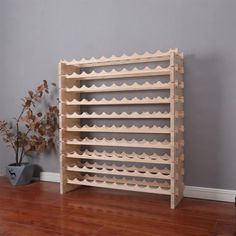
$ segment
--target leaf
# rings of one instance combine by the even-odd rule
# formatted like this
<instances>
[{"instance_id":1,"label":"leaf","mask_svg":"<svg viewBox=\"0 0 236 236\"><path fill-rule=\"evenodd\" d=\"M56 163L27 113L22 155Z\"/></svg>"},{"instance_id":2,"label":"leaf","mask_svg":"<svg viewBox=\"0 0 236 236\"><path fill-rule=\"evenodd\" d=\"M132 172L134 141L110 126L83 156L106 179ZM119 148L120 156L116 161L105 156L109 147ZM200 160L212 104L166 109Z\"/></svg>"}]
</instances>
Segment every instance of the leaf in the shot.
<instances>
[{"instance_id":1,"label":"leaf","mask_svg":"<svg viewBox=\"0 0 236 236\"><path fill-rule=\"evenodd\" d=\"M48 88L48 84L46 80L43 80L43 84L45 88Z\"/></svg>"},{"instance_id":2,"label":"leaf","mask_svg":"<svg viewBox=\"0 0 236 236\"><path fill-rule=\"evenodd\" d=\"M40 84L37 88L38 91L42 91L44 87L45 86L41 84L41 86Z\"/></svg>"},{"instance_id":3,"label":"leaf","mask_svg":"<svg viewBox=\"0 0 236 236\"><path fill-rule=\"evenodd\" d=\"M38 113L37 114L38 117L42 117L42 113L40 112Z\"/></svg>"},{"instance_id":4,"label":"leaf","mask_svg":"<svg viewBox=\"0 0 236 236\"><path fill-rule=\"evenodd\" d=\"M45 133L45 129L42 127L41 126L38 130L39 134L43 136Z\"/></svg>"},{"instance_id":5,"label":"leaf","mask_svg":"<svg viewBox=\"0 0 236 236\"><path fill-rule=\"evenodd\" d=\"M39 121L38 123L37 121L34 126L34 130L36 131L40 125Z\"/></svg>"},{"instance_id":6,"label":"leaf","mask_svg":"<svg viewBox=\"0 0 236 236\"><path fill-rule=\"evenodd\" d=\"M51 125L46 125L45 129L46 128L47 129L51 129Z\"/></svg>"},{"instance_id":7,"label":"leaf","mask_svg":"<svg viewBox=\"0 0 236 236\"><path fill-rule=\"evenodd\" d=\"M26 100L24 105L27 107L30 107L31 103L31 101L32 100L28 99Z\"/></svg>"},{"instance_id":8,"label":"leaf","mask_svg":"<svg viewBox=\"0 0 236 236\"><path fill-rule=\"evenodd\" d=\"M31 118L32 121L35 121L36 120L36 116L34 115L32 115Z\"/></svg>"},{"instance_id":9,"label":"leaf","mask_svg":"<svg viewBox=\"0 0 236 236\"><path fill-rule=\"evenodd\" d=\"M31 109L28 109L27 114L28 118L31 119L33 113Z\"/></svg>"},{"instance_id":10,"label":"leaf","mask_svg":"<svg viewBox=\"0 0 236 236\"><path fill-rule=\"evenodd\" d=\"M31 91L28 91L29 94L32 99L33 95L33 91L29 90Z\"/></svg>"},{"instance_id":11,"label":"leaf","mask_svg":"<svg viewBox=\"0 0 236 236\"><path fill-rule=\"evenodd\" d=\"M26 152L30 150L31 150L31 146L32 145L28 144L27 145L26 144L24 148Z\"/></svg>"}]
</instances>

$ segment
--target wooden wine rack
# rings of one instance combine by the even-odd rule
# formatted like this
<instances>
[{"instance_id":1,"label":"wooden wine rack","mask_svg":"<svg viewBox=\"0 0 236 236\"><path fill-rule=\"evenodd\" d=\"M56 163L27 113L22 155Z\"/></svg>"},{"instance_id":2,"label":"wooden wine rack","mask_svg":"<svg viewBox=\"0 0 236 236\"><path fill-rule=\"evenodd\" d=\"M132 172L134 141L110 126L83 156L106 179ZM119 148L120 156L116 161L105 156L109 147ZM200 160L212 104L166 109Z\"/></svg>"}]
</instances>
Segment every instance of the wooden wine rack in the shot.
<instances>
[{"instance_id":1,"label":"wooden wine rack","mask_svg":"<svg viewBox=\"0 0 236 236\"><path fill-rule=\"evenodd\" d=\"M171 208L175 208L182 198L184 188L183 179L184 171L183 167L184 155L183 151L184 141L183 134L184 130L183 121L184 114L183 107L183 90L184 86L183 77L183 54L177 49L171 49L166 52L161 52L127 55L85 59L68 61L61 60L59 64L60 96L60 148L61 190L62 194L75 189L80 185L100 187L169 195L171 199ZM134 109L139 105L148 109L148 105L155 106L168 106L168 111L117 111L108 112L103 110L103 107L121 108L129 106ZM125 92L137 92L143 94L142 98L134 96L130 99L124 96L120 99L115 97L110 98L106 96L118 92L120 96ZM168 135L167 139L158 140L159 138L150 140L140 138L140 135ZM101 98L82 98L85 93L93 96L97 94L105 95ZM168 77L168 82L159 81L149 82L154 78L164 77ZM144 96L144 92L155 91L155 97ZM97 112L90 109L88 113L83 109L95 107L102 108ZM143 66L144 63L158 63L156 67ZM91 124L91 120L103 121L102 125ZM91 134L104 134L103 138L91 137ZM155 120L155 125L148 125L143 121L150 121ZM168 97L163 97L159 93L165 91L169 93ZM169 121L168 125L158 125L163 120ZM96 71L101 67L113 67L110 69ZM135 138L129 139L124 135L136 135ZM125 125L125 121L133 121L131 126ZM165 62L169 66L162 67L158 64ZM105 136L120 134L119 138ZM99 86L93 81L103 81ZM122 84L111 82L118 79ZM116 120L124 124L115 125ZM126 78L132 79L132 83L126 81ZM142 83L138 82L141 78L146 80ZM113 151L103 150L111 147ZM92 81L88 86L85 81ZM95 150L102 147L103 151ZM127 66L134 66L129 70ZM108 124L107 120L114 123ZM105 84L109 80L111 84ZM139 126L135 122L139 120ZM121 68L116 69L117 65Z\"/></svg>"}]
</instances>

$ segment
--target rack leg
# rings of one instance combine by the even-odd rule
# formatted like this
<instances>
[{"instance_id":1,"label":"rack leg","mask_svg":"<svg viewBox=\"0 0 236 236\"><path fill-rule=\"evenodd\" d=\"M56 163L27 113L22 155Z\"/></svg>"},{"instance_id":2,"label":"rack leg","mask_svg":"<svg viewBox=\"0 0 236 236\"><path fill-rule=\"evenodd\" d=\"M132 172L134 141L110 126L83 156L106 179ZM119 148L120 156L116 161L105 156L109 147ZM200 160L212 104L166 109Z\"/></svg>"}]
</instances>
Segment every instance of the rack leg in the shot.
<instances>
[{"instance_id":1,"label":"rack leg","mask_svg":"<svg viewBox=\"0 0 236 236\"><path fill-rule=\"evenodd\" d=\"M72 179L73 179L78 176L75 176L75 174L66 172L64 165L62 165L61 175L60 188L60 193L63 194L74 190L78 188L80 186L78 185L72 185L67 183L67 178Z\"/></svg>"},{"instance_id":2,"label":"rack leg","mask_svg":"<svg viewBox=\"0 0 236 236\"><path fill-rule=\"evenodd\" d=\"M60 193L63 194L74 190L78 188L80 186L76 185L73 185L65 183L61 183L60 186Z\"/></svg>"},{"instance_id":3,"label":"rack leg","mask_svg":"<svg viewBox=\"0 0 236 236\"><path fill-rule=\"evenodd\" d=\"M179 189L177 195L176 193L172 193L171 196L171 209L175 209L179 203L180 203L183 198L183 194L184 188L183 184L181 184L182 186L179 185Z\"/></svg>"}]
</instances>

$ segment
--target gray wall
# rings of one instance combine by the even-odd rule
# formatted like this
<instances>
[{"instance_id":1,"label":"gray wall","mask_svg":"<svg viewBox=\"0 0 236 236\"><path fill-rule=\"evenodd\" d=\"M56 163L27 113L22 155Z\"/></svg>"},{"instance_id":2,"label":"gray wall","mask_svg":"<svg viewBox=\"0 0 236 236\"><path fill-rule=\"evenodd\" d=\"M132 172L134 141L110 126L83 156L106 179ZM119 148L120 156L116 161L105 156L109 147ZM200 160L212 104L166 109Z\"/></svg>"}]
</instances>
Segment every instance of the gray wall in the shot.
<instances>
[{"instance_id":1,"label":"gray wall","mask_svg":"<svg viewBox=\"0 0 236 236\"><path fill-rule=\"evenodd\" d=\"M4 49L0 57L1 80L0 93L0 117L6 119L14 116L20 109L20 99L25 93L28 88L33 88L44 79L51 81L57 81L57 64L60 58L68 59L86 57L127 53L150 51L158 49L165 50L176 47L180 48L185 53L185 118L186 140L185 153L186 157L185 166L186 172L185 181L187 185L232 189L236 189L236 178L235 174L236 166L236 141L236 114L235 110L236 98L235 88L236 84L235 76L236 72L236 27L236 1L232 0L155 0L122 0L118 1L112 0L91 1L81 0L43 0L39 1L33 0L0 0L1 17L0 26L0 40L0 50ZM58 157L53 155L43 157L38 161L45 171L58 171ZM13 153L0 143L0 162L2 171L10 161Z\"/></svg>"}]
</instances>

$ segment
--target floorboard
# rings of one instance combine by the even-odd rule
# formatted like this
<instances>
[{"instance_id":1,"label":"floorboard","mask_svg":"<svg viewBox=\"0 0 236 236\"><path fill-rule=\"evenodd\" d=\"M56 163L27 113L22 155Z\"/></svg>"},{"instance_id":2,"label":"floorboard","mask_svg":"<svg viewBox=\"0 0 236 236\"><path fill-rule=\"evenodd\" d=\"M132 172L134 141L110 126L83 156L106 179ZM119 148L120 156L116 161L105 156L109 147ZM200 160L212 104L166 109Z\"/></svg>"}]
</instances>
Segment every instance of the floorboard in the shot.
<instances>
[{"instance_id":1,"label":"floorboard","mask_svg":"<svg viewBox=\"0 0 236 236\"><path fill-rule=\"evenodd\" d=\"M59 184L43 182L35 182L25 186L14 187L10 185L5 177L0 177L0 236L45 236L49 235L82 236L172 236L232 236L236 236L236 209L233 203L227 203L186 198L185 197L176 210L169 209L169 200L168 196L104 189L87 187L82 187L75 191L62 195L59 194Z\"/></svg>"}]
</instances>

